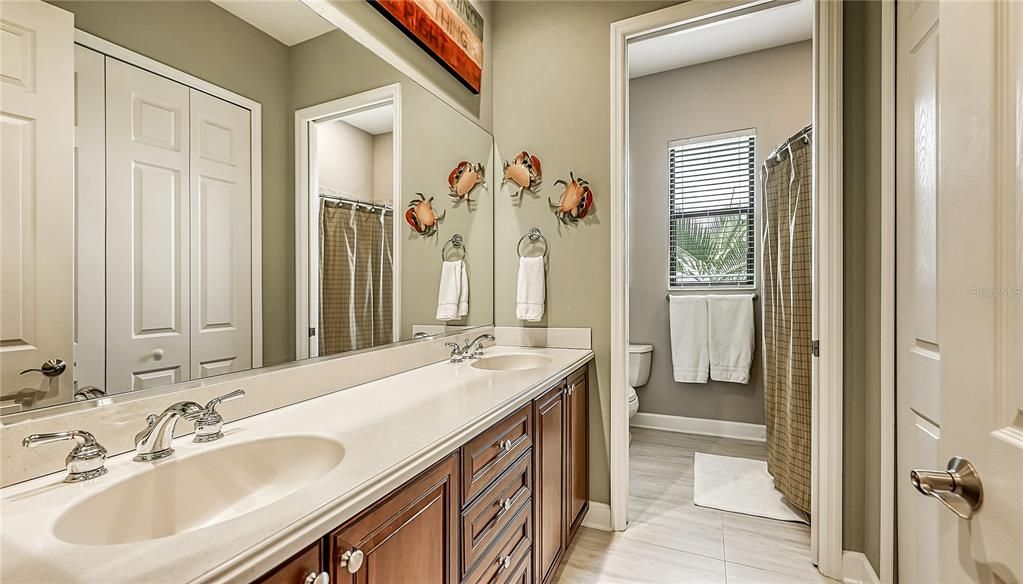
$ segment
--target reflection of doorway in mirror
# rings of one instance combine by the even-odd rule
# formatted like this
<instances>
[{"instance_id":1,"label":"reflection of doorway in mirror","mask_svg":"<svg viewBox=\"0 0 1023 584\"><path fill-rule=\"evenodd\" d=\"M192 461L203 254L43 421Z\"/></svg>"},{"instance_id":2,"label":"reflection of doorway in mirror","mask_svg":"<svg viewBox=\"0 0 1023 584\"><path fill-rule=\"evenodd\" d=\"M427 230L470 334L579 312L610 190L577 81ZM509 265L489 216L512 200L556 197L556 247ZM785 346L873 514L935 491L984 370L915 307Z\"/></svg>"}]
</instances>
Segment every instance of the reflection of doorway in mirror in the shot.
<instances>
[{"instance_id":1,"label":"reflection of doorway in mirror","mask_svg":"<svg viewBox=\"0 0 1023 584\"><path fill-rule=\"evenodd\" d=\"M259 104L85 34L79 35L76 56L78 126L76 130L76 244L77 293L74 380L76 391L98 388L109 395L258 367L262 364L260 244L257 239L259 219L258 144L254 149L252 135L259 135Z\"/></svg>"},{"instance_id":2,"label":"reflection of doorway in mirror","mask_svg":"<svg viewBox=\"0 0 1023 584\"><path fill-rule=\"evenodd\" d=\"M298 306L298 358L330 355L388 344L398 340L399 310L396 275L399 264L394 220L398 154L397 87L369 92L299 111L299 133L306 133L307 139L299 138L298 171L301 197L298 212L301 219L298 249L308 255L298 258L300 298L305 298L307 307Z\"/></svg>"},{"instance_id":3,"label":"reflection of doorway in mirror","mask_svg":"<svg viewBox=\"0 0 1023 584\"><path fill-rule=\"evenodd\" d=\"M392 271L393 207L393 106L386 104L316 125L319 223L318 317L310 320L317 323L318 355L322 356L388 344L393 341Z\"/></svg>"}]
</instances>

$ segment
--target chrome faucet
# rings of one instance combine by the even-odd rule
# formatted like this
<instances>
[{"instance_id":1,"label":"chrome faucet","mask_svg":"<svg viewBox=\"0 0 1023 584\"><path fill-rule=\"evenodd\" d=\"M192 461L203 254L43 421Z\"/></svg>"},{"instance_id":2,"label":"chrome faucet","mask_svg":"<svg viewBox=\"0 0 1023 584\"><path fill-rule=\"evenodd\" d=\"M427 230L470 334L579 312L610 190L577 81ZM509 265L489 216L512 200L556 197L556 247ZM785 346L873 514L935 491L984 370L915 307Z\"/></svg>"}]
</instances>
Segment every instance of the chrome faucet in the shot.
<instances>
[{"instance_id":1,"label":"chrome faucet","mask_svg":"<svg viewBox=\"0 0 1023 584\"><path fill-rule=\"evenodd\" d=\"M184 401L173 404L158 416L154 414L147 417L147 427L135 436L136 452L135 461L146 462L165 458L174 452L172 446L174 431L177 421L182 418L194 422L195 435L192 441L199 443L215 441L223 437L223 418L216 409L219 403L244 396L246 391L239 389L213 399L203 406L191 401Z\"/></svg>"},{"instance_id":2,"label":"chrome faucet","mask_svg":"<svg viewBox=\"0 0 1023 584\"><path fill-rule=\"evenodd\" d=\"M448 347L451 349L449 359L449 363L461 363L466 355L464 353L461 346L457 343L453 342L446 342L444 347Z\"/></svg>"},{"instance_id":3,"label":"chrome faucet","mask_svg":"<svg viewBox=\"0 0 1023 584\"><path fill-rule=\"evenodd\" d=\"M103 446L99 444L91 433L81 430L74 430L65 432L33 434L24 438L22 444L26 447L34 447L44 444L67 440L74 440L77 444L66 457L65 461L68 474L63 481L68 483L79 482L102 476L107 473L105 462L107 451Z\"/></svg>"},{"instance_id":4,"label":"chrome faucet","mask_svg":"<svg viewBox=\"0 0 1023 584\"><path fill-rule=\"evenodd\" d=\"M476 359L484 356L483 349L483 342L486 341L493 342L496 340L494 335L490 334L483 334L470 341L467 341L465 347L462 351L462 355L471 359Z\"/></svg>"},{"instance_id":5,"label":"chrome faucet","mask_svg":"<svg viewBox=\"0 0 1023 584\"><path fill-rule=\"evenodd\" d=\"M194 401L183 401L171 405L159 416L152 414L147 417L147 427L135 435L135 445L136 455L133 459L138 462L146 462L158 460L171 455L175 451L172 447L174 430L178 420L182 418L192 421L197 421L206 409Z\"/></svg>"}]
</instances>

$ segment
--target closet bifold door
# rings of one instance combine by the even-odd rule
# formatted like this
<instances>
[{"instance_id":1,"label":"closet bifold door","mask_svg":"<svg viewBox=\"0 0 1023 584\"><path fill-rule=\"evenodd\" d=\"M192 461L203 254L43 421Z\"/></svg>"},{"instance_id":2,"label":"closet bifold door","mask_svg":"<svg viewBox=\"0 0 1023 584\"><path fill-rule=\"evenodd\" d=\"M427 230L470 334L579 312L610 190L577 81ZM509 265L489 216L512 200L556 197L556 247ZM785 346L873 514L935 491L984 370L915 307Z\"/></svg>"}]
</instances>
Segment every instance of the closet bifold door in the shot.
<instances>
[{"instance_id":1,"label":"closet bifold door","mask_svg":"<svg viewBox=\"0 0 1023 584\"><path fill-rule=\"evenodd\" d=\"M246 109L190 88L190 128L189 135L190 187L189 191L190 225L190 377L194 379L252 368L251 235L250 112Z\"/></svg>"},{"instance_id":2,"label":"closet bifold door","mask_svg":"<svg viewBox=\"0 0 1023 584\"><path fill-rule=\"evenodd\" d=\"M189 168L189 89L183 85L109 57L106 61L107 277L107 384L112 391L142 389L189 379L190 279L189 256L190 179Z\"/></svg>"}]
</instances>

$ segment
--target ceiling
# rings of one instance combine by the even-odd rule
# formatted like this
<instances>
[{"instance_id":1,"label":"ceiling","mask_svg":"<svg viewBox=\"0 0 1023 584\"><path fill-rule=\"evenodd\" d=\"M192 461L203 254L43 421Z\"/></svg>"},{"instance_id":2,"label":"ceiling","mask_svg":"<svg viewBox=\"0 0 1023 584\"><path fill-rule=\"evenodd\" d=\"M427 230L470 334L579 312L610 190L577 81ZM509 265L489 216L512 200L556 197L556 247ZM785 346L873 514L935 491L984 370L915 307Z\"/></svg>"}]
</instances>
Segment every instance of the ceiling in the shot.
<instances>
[{"instance_id":1,"label":"ceiling","mask_svg":"<svg viewBox=\"0 0 1023 584\"><path fill-rule=\"evenodd\" d=\"M310 8L298 0L211 0L216 4L286 45L292 46L336 29L333 25L320 16Z\"/></svg>"},{"instance_id":2,"label":"ceiling","mask_svg":"<svg viewBox=\"0 0 1023 584\"><path fill-rule=\"evenodd\" d=\"M766 49L811 39L813 31L813 6L811 0L798 0L705 25L687 29L633 42L629 46L629 77L634 78Z\"/></svg>"},{"instance_id":3,"label":"ceiling","mask_svg":"<svg viewBox=\"0 0 1023 584\"><path fill-rule=\"evenodd\" d=\"M394 112L393 103L381 106L375 107L344 115L339 120L366 132L372 135L378 135L388 133L393 131L393 120Z\"/></svg>"}]
</instances>

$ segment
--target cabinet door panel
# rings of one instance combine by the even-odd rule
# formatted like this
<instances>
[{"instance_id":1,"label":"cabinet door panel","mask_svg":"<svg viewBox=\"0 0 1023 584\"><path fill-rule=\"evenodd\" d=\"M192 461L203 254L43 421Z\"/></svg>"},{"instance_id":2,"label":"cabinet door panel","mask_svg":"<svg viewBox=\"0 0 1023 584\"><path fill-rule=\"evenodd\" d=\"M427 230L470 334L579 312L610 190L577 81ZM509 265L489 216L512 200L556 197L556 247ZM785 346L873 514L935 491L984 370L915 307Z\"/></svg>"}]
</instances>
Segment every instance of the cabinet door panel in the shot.
<instances>
[{"instance_id":1,"label":"cabinet door panel","mask_svg":"<svg viewBox=\"0 0 1023 584\"><path fill-rule=\"evenodd\" d=\"M569 541L573 538L588 508L589 487L588 470L589 447L588 442L588 389L586 369L584 368L569 378L566 398L568 427L567 435L568 441L568 464L566 498L568 537Z\"/></svg>"},{"instance_id":2,"label":"cabinet door panel","mask_svg":"<svg viewBox=\"0 0 1023 584\"><path fill-rule=\"evenodd\" d=\"M534 402L536 406L536 484L537 501L535 505L536 513L536 542L535 551L537 566L536 575L542 581L546 581L553 573L562 556L565 540L565 511L564 500L567 463L565 456L566 445L564 384L562 383Z\"/></svg>"},{"instance_id":3,"label":"cabinet door panel","mask_svg":"<svg viewBox=\"0 0 1023 584\"><path fill-rule=\"evenodd\" d=\"M304 584L306 580L311 574L316 575L322 573L321 542L318 541L258 580L258 584Z\"/></svg>"},{"instance_id":4,"label":"cabinet door panel","mask_svg":"<svg viewBox=\"0 0 1023 584\"><path fill-rule=\"evenodd\" d=\"M458 582L457 552L458 490L458 458L452 455L427 472L394 492L390 497L354 519L330 536L331 581L364 584L379 584L399 582L413 582L425 584L454 584ZM346 552L362 553L361 565L351 573L348 566L343 566Z\"/></svg>"}]
</instances>

